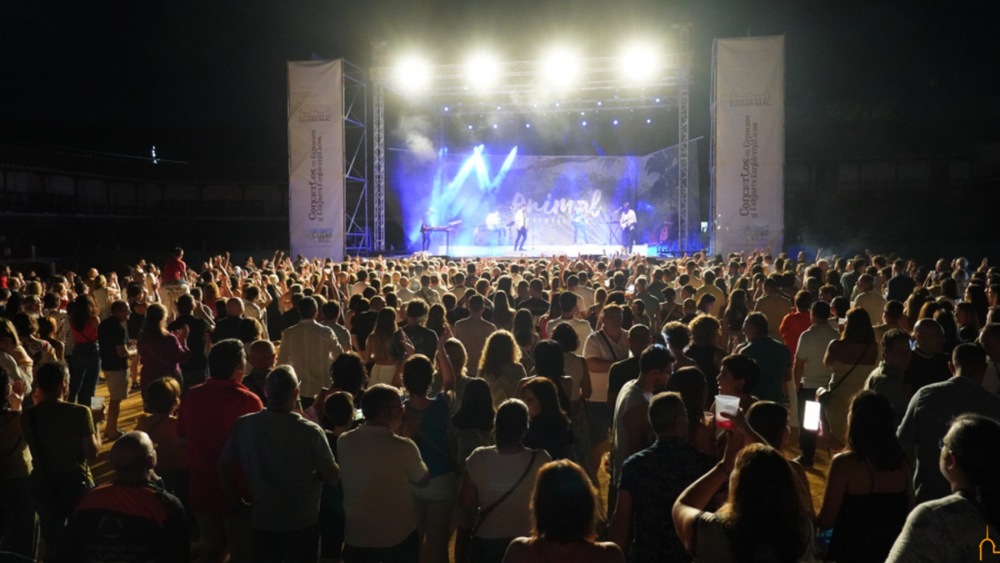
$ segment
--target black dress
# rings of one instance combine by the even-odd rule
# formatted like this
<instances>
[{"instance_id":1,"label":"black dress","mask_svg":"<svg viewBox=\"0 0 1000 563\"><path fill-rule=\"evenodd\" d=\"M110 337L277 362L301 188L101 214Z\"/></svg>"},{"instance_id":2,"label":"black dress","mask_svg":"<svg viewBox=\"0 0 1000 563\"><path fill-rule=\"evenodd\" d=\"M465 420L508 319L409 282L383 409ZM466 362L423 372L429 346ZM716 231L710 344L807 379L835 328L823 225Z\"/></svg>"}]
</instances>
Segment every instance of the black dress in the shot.
<instances>
[{"instance_id":1,"label":"black dress","mask_svg":"<svg viewBox=\"0 0 1000 563\"><path fill-rule=\"evenodd\" d=\"M545 449L553 460L567 459L575 461L573 450L574 438L569 426L568 420L563 417L559 417L542 414L532 419L523 442L524 447L535 449Z\"/></svg>"},{"instance_id":2,"label":"black dress","mask_svg":"<svg viewBox=\"0 0 1000 563\"><path fill-rule=\"evenodd\" d=\"M871 493L860 495L845 494L840 511L834 524L830 547L830 560L855 563L881 563L885 561L897 537L901 532L910 511L908 492L904 490L899 492L889 493ZM870 473L872 473L871 465L867 463Z\"/></svg>"}]
</instances>

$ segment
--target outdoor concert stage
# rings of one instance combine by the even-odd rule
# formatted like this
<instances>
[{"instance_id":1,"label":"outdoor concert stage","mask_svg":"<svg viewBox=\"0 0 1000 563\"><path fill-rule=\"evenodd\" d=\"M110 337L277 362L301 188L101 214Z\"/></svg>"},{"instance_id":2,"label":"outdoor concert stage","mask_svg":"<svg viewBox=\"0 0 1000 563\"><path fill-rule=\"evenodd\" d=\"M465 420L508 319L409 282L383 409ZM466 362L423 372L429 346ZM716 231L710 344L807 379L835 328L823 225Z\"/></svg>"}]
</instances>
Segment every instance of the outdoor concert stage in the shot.
<instances>
[{"instance_id":1,"label":"outdoor concert stage","mask_svg":"<svg viewBox=\"0 0 1000 563\"><path fill-rule=\"evenodd\" d=\"M510 259L523 257L536 258L543 256L558 256L565 255L574 257L578 255L590 256L609 255L622 251L623 247L619 245L582 244L578 245L536 245L526 244L524 251L514 251L512 245L499 246L461 245L452 245L449 250L443 245L432 244L429 250L429 254L438 255L457 256L473 258L503 258ZM632 252L645 256L658 256L657 247L653 245L641 245L635 244Z\"/></svg>"}]
</instances>

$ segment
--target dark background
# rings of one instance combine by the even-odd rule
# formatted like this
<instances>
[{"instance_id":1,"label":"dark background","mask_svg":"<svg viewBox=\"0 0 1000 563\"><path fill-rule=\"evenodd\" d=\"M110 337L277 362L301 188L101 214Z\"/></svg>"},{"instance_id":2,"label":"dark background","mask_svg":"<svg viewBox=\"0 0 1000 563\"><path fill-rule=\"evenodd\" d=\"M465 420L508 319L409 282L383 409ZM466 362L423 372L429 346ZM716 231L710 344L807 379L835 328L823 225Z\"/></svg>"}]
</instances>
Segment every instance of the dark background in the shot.
<instances>
[{"instance_id":1,"label":"dark background","mask_svg":"<svg viewBox=\"0 0 1000 563\"><path fill-rule=\"evenodd\" d=\"M392 51L418 48L441 63L456 63L470 46L487 46L507 60L534 59L543 46L557 40L577 46L589 56L611 55L624 38L667 34L672 23L692 23L693 73L690 137L709 136L708 103L712 38L749 35L786 34L786 153L789 166L800 166L809 181L794 181L786 174L787 244L831 247L854 253L867 246L917 255L987 253L998 241L994 220L1000 176L1000 77L997 72L999 3L920 1L772 1L606 2L571 0L387 1L245 0L238 2L3 2L0 10L0 165L32 161L66 169L66 149L89 154L96 173L115 177L123 166L136 175L244 175L280 185L286 178L286 60L344 57L367 69L373 40L390 40ZM929 179L875 186L844 186L842 165L869 162L930 162ZM637 127L610 140L593 131L595 138L567 143L567 154L599 144L641 155L676 143L675 113L662 115L672 125L653 135ZM125 246L152 248L188 240L175 230L151 228L125 241ZM42 223L11 219L0 230L0 237L19 248L45 234L30 231ZM97 238L99 230L65 220L43 230L70 228L75 243L115 244ZM190 163L186 170L95 153L147 157L154 143L160 158ZM702 202L708 202L707 143L702 145ZM259 245L285 245L280 224ZM226 225L227 234L254 225ZM73 253L56 247L49 254Z\"/></svg>"}]
</instances>

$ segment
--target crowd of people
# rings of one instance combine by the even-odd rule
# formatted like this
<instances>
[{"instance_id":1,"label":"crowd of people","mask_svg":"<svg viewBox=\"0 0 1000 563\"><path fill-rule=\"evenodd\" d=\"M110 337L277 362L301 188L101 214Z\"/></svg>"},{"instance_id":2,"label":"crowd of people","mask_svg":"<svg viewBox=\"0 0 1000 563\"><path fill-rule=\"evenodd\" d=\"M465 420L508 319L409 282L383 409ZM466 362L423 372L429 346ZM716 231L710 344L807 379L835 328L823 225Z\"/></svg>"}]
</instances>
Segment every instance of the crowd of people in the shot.
<instances>
[{"instance_id":1,"label":"crowd of people","mask_svg":"<svg viewBox=\"0 0 1000 563\"><path fill-rule=\"evenodd\" d=\"M30 560L44 551L46 561L357 562L642 562L953 561L996 560L1000 502L1000 269L958 258L926 268L895 256L811 257L758 252L662 259L626 255L464 260L417 255L401 258L309 259L282 255L236 264L227 254L190 266L179 248L161 267L142 261L121 272L62 272L45 277L0 266L0 521L0 552ZM95 487L91 466L108 441L114 480ZM822 492L810 484L818 449L834 452ZM122 402L141 395L143 411L133 428L122 428ZM807 415L818 403L821 412L814 428ZM800 455L787 455L794 435Z\"/></svg>"}]
</instances>

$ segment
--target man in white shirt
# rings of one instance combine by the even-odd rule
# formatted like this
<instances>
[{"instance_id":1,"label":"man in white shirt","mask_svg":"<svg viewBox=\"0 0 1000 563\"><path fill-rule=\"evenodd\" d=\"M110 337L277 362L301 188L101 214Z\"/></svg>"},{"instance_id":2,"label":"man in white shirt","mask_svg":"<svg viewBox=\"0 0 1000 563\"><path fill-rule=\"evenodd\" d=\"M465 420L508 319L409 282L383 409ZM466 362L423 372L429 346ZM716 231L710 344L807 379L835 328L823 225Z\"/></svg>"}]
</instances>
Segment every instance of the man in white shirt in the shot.
<instances>
[{"instance_id":1,"label":"man in white shirt","mask_svg":"<svg viewBox=\"0 0 1000 563\"><path fill-rule=\"evenodd\" d=\"M361 406L365 424L340 436L337 449L344 492L345 527L343 556L346 563L361 563L376 561L417 563L420 547L417 530L418 521L411 487L425 488L429 481L429 472L414 441L397 435L402 423L402 405L398 390L379 383L368 389L362 397Z\"/></svg>"},{"instance_id":2,"label":"man in white shirt","mask_svg":"<svg viewBox=\"0 0 1000 563\"><path fill-rule=\"evenodd\" d=\"M586 282L589 277L587 272L583 271L576 274L578 281L575 287L571 285L569 286L569 290L581 296L583 303L581 311L585 313L590 307L594 305L594 298L595 290L586 286ZM572 275L568 281L572 281Z\"/></svg>"},{"instance_id":3,"label":"man in white shirt","mask_svg":"<svg viewBox=\"0 0 1000 563\"><path fill-rule=\"evenodd\" d=\"M591 442L593 446L591 463L593 467L600 467L599 462L607 443L613 412L613 405L608 405L608 377L612 364L628 358L630 353L627 334L622 328L622 308L615 303L604 307L601 318L601 330L592 334L587 338L584 351L591 377L592 393L586 410L590 426Z\"/></svg>"},{"instance_id":4,"label":"man in white shirt","mask_svg":"<svg viewBox=\"0 0 1000 563\"><path fill-rule=\"evenodd\" d=\"M559 324L568 324L573 328L577 335L579 344L574 353L580 354L589 337L593 331L589 322L585 320L577 318L578 314L578 310L579 296L574 293L567 291L558 295L561 312L561 318L549 323L547 327L547 332L550 336Z\"/></svg>"},{"instance_id":5,"label":"man in white shirt","mask_svg":"<svg viewBox=\"0 0 1000 563\"><path fill-rule=\"evenodd\" d=\"M628 253L631 254L634 246L634 231L637 224L637 217L635 211L630 208L630 203L626 202L623 205L623 210L620 219L620 225L622 232L622 236L623 246L627 247Z\"/></svg>"},{"instance_id":6,"label":"man in white shirt","mask_svg":"<svg viewBox=\"0 0 1000 563\"><path fill-rule=\"evenodd\" d=\"M514 245L514 251L523 251L527 236L527 228L526 205L522 203L520 205L515 213L514 221L517 234Z\"/></svg>"},{"instance_id":7,"label":"man in white shirt","mask_svg":"<svg viewBox=\"0 0 1000 563\"><path fill-rule=\"evenodd\" d=\"M315 397L323 388L328 386L331 380L330 367L332 363L343 351L336 335L332 329L317 322L316 318L318 310L316 300L311 297L305 297L297 304L301 318L299 322L283 332L278 359L278 364L289 364L294 368L301 381L302 404L306 409L311 405Z\"/></svg>"},{"instance_id":8,"label":"man in white shirt","mask_svg":"<svg viewBox=\"0 0 1000 563\"><path fill-rule=\"evenodd\" d=\"M881 318L887 300L878 292L874 290L874 277L868 274L864 274L859 277L857 284L857 288L858 294L852 306L859 307L867 311L869 315L873 325Z\"/></svg>"},{"instance_id":9,"label":"man in white shirt","mask_svg":"<svg viewBox=\"0 0 1000 563\"><path fill-rule=\"evenodd\" d=\"M830 305L823 301L816 301L811 305L810 314L811 326L800 335L795 353L793 375L797 390L799 421L799 445L802 453L796 460L806 467L812 467L816 444L816 434L803 429L803 421L806 401L814 401L817 389L830 383L830 371L823 362L829 343L839 337L838 331L829 325Z\"/></svg>"},{"instance_id":10,"label":"man in white shirt","mask_svg":"<svg viewBox=\"0 0 1000 563\"><path fill-rule=\"evenodd\" d=\"M369 285L367 281L368 277L367 270L361 269L356 273L357 281L351 288L350 292L350 296L362 294Z\"/></svg>"}]
</instances>

